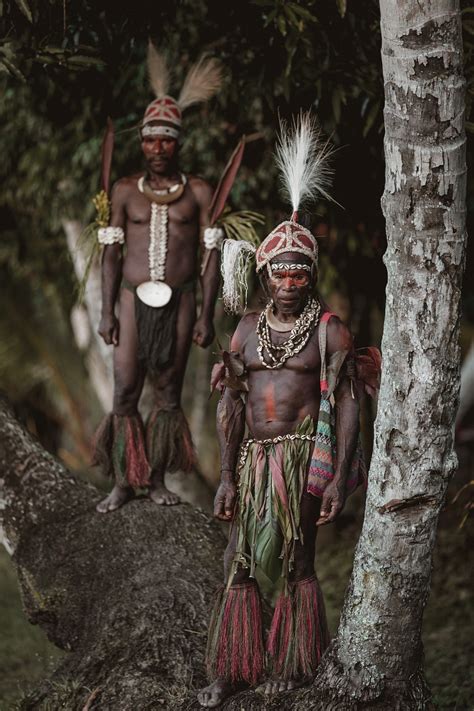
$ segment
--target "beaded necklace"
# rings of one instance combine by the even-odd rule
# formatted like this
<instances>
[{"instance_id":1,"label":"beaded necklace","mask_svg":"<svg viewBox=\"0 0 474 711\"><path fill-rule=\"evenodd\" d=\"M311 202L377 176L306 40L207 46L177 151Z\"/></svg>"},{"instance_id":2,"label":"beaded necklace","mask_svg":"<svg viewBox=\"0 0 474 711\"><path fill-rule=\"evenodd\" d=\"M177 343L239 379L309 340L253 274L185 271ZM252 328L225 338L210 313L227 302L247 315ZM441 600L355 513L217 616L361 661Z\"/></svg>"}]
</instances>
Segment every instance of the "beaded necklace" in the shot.
<instances>
[{"instance_id":1,"label":"beaded necklace","mask_svg":"<svg viewBox=\"0 0 474 711\"><path fill-rule=\"evenodd\" d=\"M268 369L277 369L282 367L287 360L302 351L318 323L321 309L319 302L311 296L303 311L296 321L287 340L279 344L273 343L266 310L262 312L258 320L256 332L258 340L257 351L261 363Z\"/></svg>"}]
</instances>

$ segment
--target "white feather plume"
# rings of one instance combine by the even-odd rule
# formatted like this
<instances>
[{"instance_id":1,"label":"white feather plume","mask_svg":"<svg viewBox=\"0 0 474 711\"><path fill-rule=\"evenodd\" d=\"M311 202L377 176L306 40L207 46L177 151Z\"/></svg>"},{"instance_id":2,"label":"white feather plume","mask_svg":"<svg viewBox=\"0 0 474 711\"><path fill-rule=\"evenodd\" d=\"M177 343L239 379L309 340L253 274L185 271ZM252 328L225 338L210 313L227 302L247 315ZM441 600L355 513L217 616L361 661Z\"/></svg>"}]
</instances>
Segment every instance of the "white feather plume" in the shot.
<instances>
[{"instance_id":1,"label":"white feather plume","mask_svg":"<svg viewBox=\"0 0 474 711\"><path fill-rule=\"evenodd\" d=\"M245 240L226 239L223 244L221 262L221 271L223 279L223 301L226 310L233 313L238 313L246 308L247 296L247 270L256 250L255 246Z\"/></svg>"},{"instance_id":2,"label":"white feather plume","mask_svg":"<svg viewBox=\"0 0 474 711\"><path fill-rule=\"evenodd\" d=\"M149 82L152 90L156 97L156 98L160 98L168 94L170 79L169 70L164 55L158 52L150 39L148 46L147 62Z\"/></svg>"},{"instance_id":3,"label":"white feather plume","mask_svg":"<svg viewBox=\"0 0 474 711\"><path fill-rule=\"evenodd\" d=\"M315 199L320 195L331 201L332 199L328 192L331 182L333 172L328 161L334 150L328 140L323 140L320 129L314 117L309 113L301 113L290 126L286 122L280 121L280 133L276 149L276 160L281 176L281 180L284 192L291 202L293 211L297 211L304 203Z\"/></svg>"},{"instance_id":4,"label":"white feather plume","mask_svg":"<svg viewBox=\"0 0 474 711\"><path fill-rule=\"evenodd\" d=\"M194 104L206 101L212 97L221 88L223 75L221 63L216 58L207 58L204 54L190 69L183 84L178 101L179 106L183 110Z\"/></svg>"}]
</instances>

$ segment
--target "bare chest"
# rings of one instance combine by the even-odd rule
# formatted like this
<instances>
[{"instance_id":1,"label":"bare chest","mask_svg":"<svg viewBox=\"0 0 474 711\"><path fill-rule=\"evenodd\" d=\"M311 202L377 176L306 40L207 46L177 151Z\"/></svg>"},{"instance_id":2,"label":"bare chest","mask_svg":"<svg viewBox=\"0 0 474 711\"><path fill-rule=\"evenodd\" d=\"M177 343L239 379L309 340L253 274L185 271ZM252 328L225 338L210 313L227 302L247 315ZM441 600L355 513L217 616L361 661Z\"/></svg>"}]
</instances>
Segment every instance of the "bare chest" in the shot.
<instances>
[{"instance_id":1,"label":"bare chest","mask_svg":"<svg viewBox=\"0 0 474 711\"><path fill-rule=\"evenodd\" d=\"M167 205L167 218L169 231L178 233L184 229L186 231L199 228L199 211L197 203L188 185L185 190L181 198L175 202ZM129 230L144 228L148 228L150 223L152 206L151 202L143 195L137 190L129 200L126 207L127 217L127 225Z\"/></svg>"}]
</instances>

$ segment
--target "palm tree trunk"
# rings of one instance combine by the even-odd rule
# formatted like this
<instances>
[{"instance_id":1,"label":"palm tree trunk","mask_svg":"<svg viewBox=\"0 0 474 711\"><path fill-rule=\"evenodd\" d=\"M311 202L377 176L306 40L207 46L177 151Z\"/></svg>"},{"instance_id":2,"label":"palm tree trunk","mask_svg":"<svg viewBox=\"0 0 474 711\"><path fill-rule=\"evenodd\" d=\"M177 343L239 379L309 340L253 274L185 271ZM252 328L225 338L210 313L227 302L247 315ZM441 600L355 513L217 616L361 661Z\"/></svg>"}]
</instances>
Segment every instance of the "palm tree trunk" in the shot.
<instances>
[{"instance_id":1,"label":"palm tree trunk","mask_svg":"<svg viewBox=\"0 0 474 711\"><path fill-rule=\"evenodd\" d=\"M423 612L429 594L431 564L439 513L445 498L447 485L458 464L453 449L453 433L459 390L459 345L460 293L465 251L465 200L466 180L461 15L457 0L438 0L424 4L410 0L381 0L382 55L385 92L385 138L386 182L382 205L386 220L388 246L385 259L388 274L387 301L382 347L383 372L364 524L355 557L354 569L335 645L326 658L317 687L329 690L329 697L352 704L374 702L384 708L423 709L430 707L430 694L423 677L421 630Z\"/></svg>"}]
</instances>

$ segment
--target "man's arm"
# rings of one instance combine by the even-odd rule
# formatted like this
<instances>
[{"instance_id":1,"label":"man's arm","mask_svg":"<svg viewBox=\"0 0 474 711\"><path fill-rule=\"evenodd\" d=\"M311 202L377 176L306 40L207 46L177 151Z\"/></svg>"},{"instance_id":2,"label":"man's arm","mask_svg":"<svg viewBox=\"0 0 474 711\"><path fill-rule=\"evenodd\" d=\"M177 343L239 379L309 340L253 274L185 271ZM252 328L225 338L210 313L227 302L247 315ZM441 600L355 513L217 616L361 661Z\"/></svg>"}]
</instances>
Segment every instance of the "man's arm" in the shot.
<instances>
[{"instance_id":1,"label":"man's arm","mask_svg":"<svg viewBox=\"0 0 474 711\"><path fill-rule=\"evenodd\" d=\"M341 368L339 381L334 393L336 422L336 458L334 479L327 487L323 495L320 516L316 525L320 525L332 522L343 508L345 501L346 482L357 444L359 429L359 403L356 388L352 388L347 369L348 362L353 356L352 336L349 331L338 319L332 318L328 324L327 339L327 349L329 357L338 352L349 352Z\"/></svg>"},{"instance_id":2,"label":"man's arm","mask_svg":"<svg viewBox=\"0 0 474 711\"><path fill-rule=\"evenodd\" d=\"M101 320L98 331L104 340L106 344L118 345L119 337L119 324L115 314L115 303L119 291L122 275L122 244L115 243L105 246L102 258L102 311ZM114 185L111 197L111 215L110 226L125 229L125 200L126 186L120 181Z\"/></svg>"},{"instance_id":3,"label":"man's arm","mask_svg":"<svg viewBox=\"0 0 474 711\"><path fill-rule=\"evenodd\" d=\"M223 520L232 520L236 498L236 473L240 446L245 432L245 405L240 391L226 387L223 392L218 404L216 425L221 459L221 481L215 497L214 506L214 516ZM250 327L250 316L242 318L235 332L231 342L231 350L235 353L239 353L242 359L243 346Z\"/></svg>"},{"instance_id":4,"label":"man's arm","mask_svg":"<svg viewBox=\"0 0 474 711\"><path fill-rule=\"evenodd\" d=\"M200 314L194 328L193 339L197 344L204 348L211 344L214 337L213 319L220 278L220 251L214 248L210 253L205 272L200 277L200 282L202 294L202 305ZM209 208L212 200L213 192L209 184L201 179L195 177L192 181L192 189L199 206L199 220L201 240L205 228L209 226Z\"/></svg>"}]
</instances>

